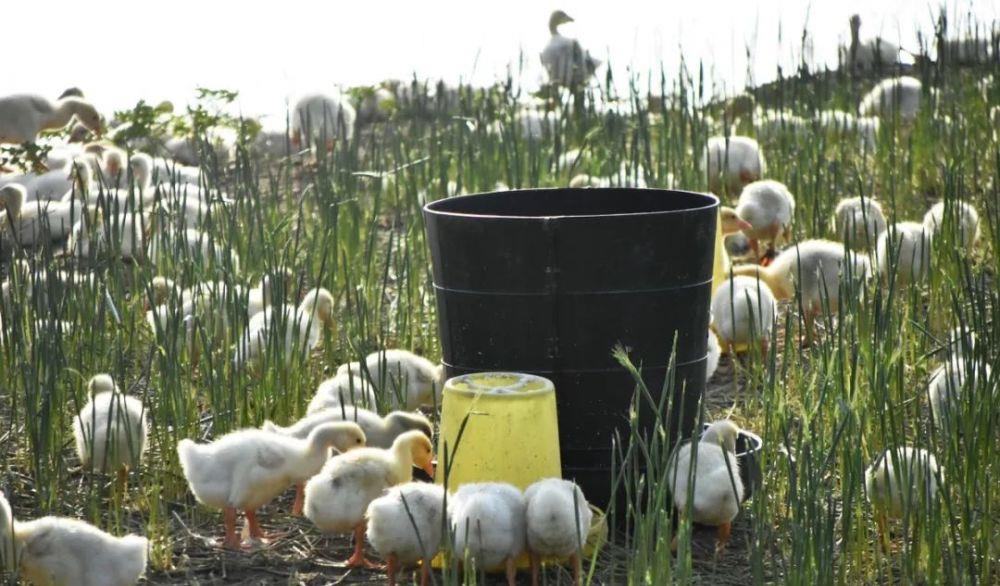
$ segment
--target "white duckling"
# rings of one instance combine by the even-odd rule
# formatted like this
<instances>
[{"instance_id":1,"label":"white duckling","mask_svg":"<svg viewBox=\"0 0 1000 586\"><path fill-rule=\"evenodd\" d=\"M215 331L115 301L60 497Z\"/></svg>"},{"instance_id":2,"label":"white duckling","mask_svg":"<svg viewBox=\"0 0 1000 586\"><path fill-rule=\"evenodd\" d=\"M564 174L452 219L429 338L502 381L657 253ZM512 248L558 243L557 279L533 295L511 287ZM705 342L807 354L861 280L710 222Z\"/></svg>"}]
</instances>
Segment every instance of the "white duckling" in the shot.
<instances>
[{"instance_id":1,"label":"white duckling","mask_svg":"<svg viewBox=\"0 0 1000 586\"><path fill-rule=\"evenodd\" d=\"M199 193L198 188L201 183L201 172L199 168L180 164L170 160L157 157L152 160L152 169L150 180L151 186L166 187L172 187L182 191L193 187L192 193Z\"/></svg>"},{"instance_id":2,"label":"white duckling","mask_svg":"<svg viewBox=\"0 0 1000 586\"><path fill-rule=\"evenodd\" d=\"M72 424L77 454L84 468L105 472L116 471L123 482L128 469L136 469L145 451L148 428L145 407L141 400L124 394L108 374L98 374L91 378L87 386L91 397L74 419Z\"/></svg>"},{"instance_id":3,"label":"white duckling","mask_svg":"<svg viewBox=\"0 0 1000 586\"><path fill-rule=\"evenodd\" d=\"M356 362L347 363L338 368L337 374L347 373L354 375L368 376L375 386L386 396L392 398L394 402L410 410L423 406L432 406L439 403L446 377L443 365L436 365L425 358L403 349L390 349L382 351L374 352L366 357L364 366Z\"/></svg>"},{"instance_id":4,"label":"white duckling","mask_svg":"<svg viewBox=\"0 0 1000 586\"><path fill-rule=\"evenodd\" d=\"M261 312L268 306L274 302L272 298L276 294L281 298L280 296L288 293L294 283L294 276L290 270L286 269L281 269L273 274L264 275L257 286L248 291L248 316L251 317Z\"/></svg>"},{"instance_id":5,"label":"white duckling","mask_svg":"<svg viewBox=\"0 0 1000 586\"><path fill-rule=\"evenodd\" d=\"M878 237L888 226L880 203L873 198L861 196L842 199L835 208L833 219L833 225L836 236L842 239L845 245L856 250L869 250L874 248Z\"/></svg>"},{"instance_id":6,"label":"white duckling","mask_svg":"<svg viewBox=\"0 0 1000 586\"><path fill-rule=\"evenodd\" d=\"M444 488L438 485L420 482L411 482L390 488L386 493L370 503L365 516L367 520L367 537L372 546L386 561L386 570L389 586L396 585L396 572L401 568L421 562L421 585L425 586L429 583L431 562L441 547L445 515L444 504Z\"/></svg>"},{"instance_id":7,"label":"white duckling","mask_svg":"<svg viewBox=\"0 0 1000 586\"><path fill-rule=\"evenodd\" d=\"M0 143L15 144L35 142L40 131L60 129L68 125L74 118L90 130L98 134L103 132L103 121L97 110L89 101L76 97L65 97L54 102L42 96L21 94L0 97Z\"/></svg>"},{"instance_id":8,"label":"white duckling","mask_svg":"<svg viewBox=\"0 0 1000 586\"><path fill-rule=\"evenodd\" d=\"M963 411L962 402L962 395L967 392L971 392L975 396L986 386L991 377L991 371L988 364L957 357L947 359L932 375L928 387L928 397L934 421L938 428L948 430L952 428L948 421L955 421L951 414Z\"/></svg>"},{"instance_id":9,"label":"white duckling","mask_svg":"<svg viewBox=\"0 0 1000 586\"><path fill-rule=\"evenodd\" d=\"M926 227L922 224L914 222L902 222L892 225L879 236L876 249L876 261L878 269L884 281L889 281L890 273L895 272L896 283L906 285L920 281L928 274L930 269L932 238Z\"/></svg>"},{"instance_id":10,"label":"white duckling","mask_svg":"<svg viewBox=\"0 0 1000 586\"><path fill-rule=\"evenodd\" d=\"M603 177L599 177L586 174L577 174L571 178L568 187L576 189L589 188L604 188L611 187L612 184L610 179Z\"/></svg>"},{"instance_id":11,"label":"white duckling","mask_svg":"<svg viewBox=\"0 0 1000 586\"><path fill-rule=\"evenodd\" d=\"M187 228L175 230L153 230L149 243L148 257L154 261L162 260L161 255L172 255L175 260L179 257L201 262L219 268L230 266L234 271L238 271L239 265L239 255L209 233L195 228ZM148 220L155 229L156 211L150 211Z\"/></svg>"},{"instance_id":12,"label":"white duckling","mask_svg":"<svg viewBox=\"0 0 1000 586\"><path fill-rule=\"evenodd\" d=\"M568 558L573 568L574 584L580 585L581 552L590 530L593 514L581 489L573 482L557 478L550 478L537 481L528 487L524 494L526 505L526 529L527 547L531 555L532 585L537 586L541 558L554 557L564 559Z\"/></svg>"},{"instance_id":13,"label":"white duckling","mask_svg":"<svg viewBox=\"0 0 1000 586\"><path fill-rule=\"evenodd\" d=\"M345 372L334 376L321 382L307 408L307 414L315 413L328 408L343 406L356 406L371 408L376 408L377 400L372 385L366 382L363 378L349 374Z\"/></svg>"},{"instance_id":14,"label":"white duckling","mask_svg":"<svg viewBox=\"0 0 1000 586\"><path fill-rule=\"evenodd\" d=\"M82 213L72 230L66 246L67 250L80 257L88 257L92 254L112 253L125 260L140 262L146 261L150 237L155 221L155 214L136 213L112 214L106 220L99 209L88 209L87 213Z\"/></svg>"},{"instance_id":15,"label":"white duckling","mask_svg":"<svg viewBox=\"0 0 1000 586\"><path fill-rule=\"evenodd\" d=\"M333 297L327 289L317 288L308 292L298 307L288 305L268 307L251 318L238 345L234 361L237 367L261 360L268 346L268 341L274 328L280 328L285 331L277 333L277 339L283 343L283 355L286 362L291 361L296 352L307 352L317 347L322 340L321 336L323 327L333 327Z\"/></svg>"},{"instance_id":16,"label":"white duckling","mask_svg":"<svg viewBox=\"0 0 1000 586\"><path fill-rule=\"evenodd\" d=\"M304 439L253 429L235 431L209 444L196 444L187 438L178 442L177 451L184 474L196 499L206 506L223 509L225 529L224 547L237 549L242 545L235 528L237 509L245 511L250 537L263 540L264 534L256 518L256 510L268 503L293 484L315 475L328 459L330 447L342 452L365 446L364 432L354 423L340 422L318 426Z\"/></svg>"},{"instance_id":17,"label":"white duckling","mask_svg":"<svg viewBox=\"0 0 1000 586\"><path fill-rule=\"evenodd\" d=\"M944 473L938 466L935 457L923 449L904 446L890 449L879 455L866 471L865 484L868 499L874 510L876 523L884 545L887 546L888 533L886 525L888 519L900 519L909 514L918 514L936 498Z\"/></svg>"},{"instance_id":18,"label":"white duckling","mask_svg":"<svg viewBox=\"0 0 1000 586\"><path fill-rule=\"evenodd\" d=\"M527 539L526 526L526 501L524 495L514 486L504 483L487 482L466 484L458 489L451 500L450 509L454 542L453 550L460 559L474 562L477 568L484 570L505 567L508 586L516 586L516 560L525 552Z\"/></svg>"},{"instance_id":19,"label":"white duckling","mask_svg":"<svg viewBox=\"0 0 1000 586\"><path fill-rule=\"evenodd\" d=\"M700 167L707 174L709 191L720 196L724 187L732 194L739 192L747 185L762 178L766 170L766 163L759 145L756 140L743 136L713 136L707 140Z\"/></svg>"},{"instance_id":20,"label":"white duckling","mask_svg":"<svg viewBox=\"0 0 1000 586\"><path fill-rule=\"evenodd\" d=\"M149 542L145 537L134 535L115 537L83 521L50 516L30 521L18 521L13 518L10 506L4 494L0 492L0 573L10 577L18 574L31 583L42 586L131 586L137 583L145 572Z\"/></svg>"},{"instance_id":21,"label":"white duckling","mask_svg":"<svg viewBox=\"0 0 1000 586\"><path fill-rule=\"evenodd\" d=\"M560 25L574 21L571 17L561 10L554 10L550 16L548 26L551 37L540 55L540 59L549 80L553 85L571 88L575 88L587 83L600 65L601 61L592 57L581 45L576 39L566 37L560 34L558 29Z\"/></svg>"},{"instance_id":22,"label":"white duckling","mask_svg":"<svg viewBox=\"0 0 1000 586\"><path fill-rule=\"evenodd\" d=\"M736 457L736 441L741 429L730 420L721 420L713 423L706 429L697 443L690 441L681 446L676 455L669 463L667 472L675 507L681 515L686 515L690 504L692 521L698 523L717 527L717 551L722 551L730 536L732 522L739 512L744 492L744 488L739 472L739 463ZM697 449L696 462L692 470L692 451Z\"/></svg>"},{"instance_id":23,"label":"white duckling","mask_svg":"<svg viewBox=\"0 0 1000 586\"><path fill-rule=\"evenodd\" d=\"M775 247L791 240L791 229L795 208L795 200L788 188L782 183L771 180L754 181L744 187L740 195L736 211L740 218L751 224L751 228L743 231L750 240L751 249L759 255L759 241L767 241Z\"/></svg>"},{"instance_id":24,"label":"white duckling","mask_svg":"<svg viewBox=\"0 0 1000 586\"><path fill-rule=\"evenodd\" d=\"M338 138L349 141L353 138L356 115L355 109L348 100L338 96L319 94L310 94L302 97L297 101L293 112L291 134L292 144L296 149L314 142L325 145L329 151Z\"/></svg>"},{"instance_id":25,"label":"white duckling","mask_svg":"<svg viewBox=\"0 0 1000 586\"><path fill-rule=\"evenodd\" d=\"M714 329L724 352L731 353L739 346L759 342L762 355L766 355L777 312L777 306L774 296L766 282L747 276L734 276L719 286L712 298L711 308Z\"/></svg>"},{"instance_id":26,"label":"white duckling","mask_svg":"<svg viewBox=\"0 0 1000 586\"><path fill-rule=\"evenodd\" d=\"M708 335L706 361L706 381L710 380L717 370L721 355L721 348L717 336L713 330L709 328Z\"/></svg>"},{"instance_id":27,"label":"white duckling","mask_svg":"<svg viewBox=\"0 0 1000 586\"><path fill-rule=\"evenodd\" d=\"M354 533L354 552L346 563L349 567L368 567L372 565L364 556L365 525L364 516L369 505L389 488L412 481L412 468L415 463L433 477L433 448L430 439L421 431L414 430L399 435L388 450L376 448L362 448L338 455L328 461L320 472L309 480L305 487L305 514L323 533Z\"/></svg>"},{"instance_id":28,"label":"white duckling","mask_svg":"<svg viewBox=\"0 0 1000 586\"><path fill-rule=\"evenodd\" d=\"M418 412L408 412L396 411L382 417L373 412L363 409L343 406L339 408L331 408L309 414L289 427L282 427L266 420L262 426L263 430L301 439L306 438L316 428L322 425L344 421L355 423L365 432L367 447L389 449L397 437L409 431L417 430L423 432L429 439L433 439L433 429L428 419ZM293 515L301 515L304 502L304 486L306 478L296 484L296 499L293 505Z\"/></svg>"},{"instance_id":29,"label":"white duckling","mask_svg":"<svg viewBox=\"0 0 1000 586\"><path fill-rule=\"evenodd\" d=\"M813 322L827 306L834 312L839 311L841 288L850 293L873 274L867 257L848 250L841 243L824 240L806 240L782 251L769 266L742 265L733 269L733 274L757 278L766 283L777 301L796 298L804 314L806 342L811 342L813 333Z\"/></svg>"},{"instance_id":30,"label":"white duckling","mask_svg":"<svg viewBox=\"0 0 1000 586\"><path fill-rule=\"evenodd\" d=\"M967 202L959 201L945 202L941 201L936 203L928 210L923 219L923 224L931 238L935 239L947 229L954 235L954 242L964 250L969 251L974 247L980 236L980 223L978 213L974 207Z\"/></svg>"},{"instance_id":31,"label":"white duckling","mask_svg":"<svg viewBox=\"0 0 1000 586\"><path fill-rule=\"evenodd\" d=\"M841 64L855 70L877 70L881 68L891 68L903 62L912 63L912 58L905 59L899 46L882 38L878 37L862 41L860 37L861 17L855 13L850 19L851 40L849 45L838 47L839 60Z\"/></svg>"},{"instance_id":32,"label":"white duckling","mask_svg":"<svg viewBox=\"0 0 1000 586\"><path fill-rule=\"evenodd\" d=\"M976 356L977 337L974 332L966 326L959 325L953 328L946 334L942 350L945 358L951 357L957 360L963 360L967 357Z\"/></svg>"},{"instance_id":33,"label":"white duckling","mask_svg":"<svg viewBox=\"0 0 1000 586\"><path fill-rule=\"evenodd\" d=\"M884 79L864 96L859 106L859 111L862 116L892 118L897 115L903 122L912 122L918 115L922 100L922 84L918 79L908 76Z\"/></svg>"},{"instance_id":34,"label":"white duckling","mask_svg":"<svg viewBox=\"0 0 1000 586\"><path fill-rule=\"evenodd\" d=\"M85 157L81 156L73 159L69 164L50 170L41 174L10 175L0 179L0 185L6 185L16 183L23 185L26 192L26 201L42 200L47 201L65 199L67 195L75 190L78 194L87 193L92 185L92 170ZM82 198L81 194L76 196Z\"/></svg>"}]
</instances>

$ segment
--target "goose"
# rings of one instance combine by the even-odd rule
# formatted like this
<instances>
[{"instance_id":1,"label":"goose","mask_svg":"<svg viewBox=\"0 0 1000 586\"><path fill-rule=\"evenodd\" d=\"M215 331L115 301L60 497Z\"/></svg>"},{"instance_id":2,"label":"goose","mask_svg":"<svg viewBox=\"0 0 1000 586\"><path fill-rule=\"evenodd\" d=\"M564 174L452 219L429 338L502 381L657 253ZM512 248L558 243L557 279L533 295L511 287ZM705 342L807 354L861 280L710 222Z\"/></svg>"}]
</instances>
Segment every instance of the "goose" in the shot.
<instances>
[{"instance_id":1,"label":"goose","mask_svg":"<svg viewBox=\"0 0 1000 586\"><path fill-rule=\"evenodd\" d=\"M373 408L378 404L372 386L362 378L348 373L342 373L321 382L307 408L307 414L315 413L328 408L343 406L355 406Z\"/></svg>"},{"instance_id":2,"label":"goose","mask_svg":"<svg viewBox=\"0 0 1000 586\"><path fill-rule=\"evenodd\" d=\"M384 495L373 500L368 506L365 516L367 522L366 531L368 539L372 546L386 561L386 572L389 586L396 585L396 574L400 567L421 563L421 585L425 586L429 583L431 562L441 547L445 512L444 506L445 496L443 486L419 482L411 482L390 488Z\"/></svg>"},{"instance_id":3,"label":"goose","mask_svg":"<svg viewBox=\"0 0 1000 586\"><path fill-rule=\"evenodd\" d=\"M342 452L363 447L365 443L364 433L355 423L340 422L318 426L304 439L253 429L240 430L228 434L209 444L197 444L187 438L178 442L177 451L185 478L197 500L203 505L224 510L225 537L222 545L231 549L239 549L242 544L235 530L237 508L245 512L250 537L256 539L266 538L256 518L256 510L268 503L291 485L311 477L318 472L328 459L330 447Z\"/></svg>"},{"instance_id":4,"label":"goose","mask_svg":"<svg viewBox=\"0 0 1000 586\"><path fill-rule=\"evenodd\" d=\"M302 97L297 101L293 112L291 134L292 145L297 149L315 142L324 144L329 151L338 138L349 141L353 138L356 114L355 110L347 100L339 96L320 94L310 94Z\"/></svg>"},{"instance_id":5,"label":"goose","mask_svg":"<svg viewBox=\"0 0 1000 586\"><path fill-rule=\"evenodd\" d=\"M432 406L439 404L446 377L443 365L439 364L435 365L427 359L402 349L390 349L371 353L366 357L364 365L354 362L341 365L336 373L367 376L385 397L390 397L408 410L412 410L422 406Z\"/></svg>"},{"instance_id":6,"label":"goose","mask_svg":"<svg viewBox=\"0 0 1000 586\"><path fill-rule=\"evenodd\" d=\"M864 96L859 106L859 111L862 116L877 116L891 119L897 115L903 122L912 122L918 115L922 100L922 84L918 79L908 76L885 79L881 81Z\"/></svg>"},{"instance_id":7,"label":"goose","mask_svg":"<svg viewBox=\"0 0 1000 586\"><path fill-rule=\"evenodd\" d=\"M758 107L753 112L753 125L759 138L774 140L783 136L804 136L811 127L807 120L791 112L783 110L769 110Z\"/></svg>"},{"instance_id":8,"label":"goose","mask_svg":"<svg viewBox=\"0 0 1000 586\"><path fill-rule=\"evenodd\" d=\"M738 347L752 343L759 343L762 355L766 355L777 312L776 300L766 282L749 276L733 276L721 284L712 297L711 308L714 329L724 352L731 353Z\"/></svg>"},{"instance_id":9,"label":"goose","mask_svg":"<svg viewBox=\"0 0 1000 586\"><path fill-rule=\"evenodd\" d=\"M823 240L806 240L786 249L779 254L768 267L745 265L734 268L732 274L756 278L766 283L776 300L796 299L804 315L806 343L810 343L813 336L813 322L827 306L834 312L838 312L842 289L849 293L873 274L868 258L848 250L840 243Z\"/></svg>"},{"instance_id":10,"label":"goose","mask_svg":"<svg viewBox=\"0 0 1000 586\"><path fill-rule=\"evenodd\" d=\"M280 269L272 274L264 275L256 288L248 290L248 316L252 317L261 312L274 302L273 298L277 293L279 300L294 286L294 276L289 269ZM277 284L277 288L271 284Z\"/></svg>"},{"instance_id":11,"label":"goose","mask_svg":"<svg viewBox=\"0 0 1000 586\"><path fill-rule=\"evenodd\" d=\"M198 367L202 348L199 331L205 331L210 343L227 344L227 337L232 328L230 312L225 310L228 303L246 297L242 286L221 281L201 282L181 291L170 279L159 276L152 279L150 303L147 303L146 321L157 340L162 344L172 340L185 343L193 367Z\"/></svg>"},{"instance_id":12,"label":"goose","mask_svg":"<svg viewBox=\"0 0 1000 586\"><path fill-rule=\"evenodd\" d=\"M978 213L974 207L965 201L941 201L934 204L924 216L923 223L928 235L934 240L947 230L954 235L955 243L959 245L961 250L969 251L975 246L980 236L980 225Z\"/></svg>"},{"instance_id":13,"label":"goose","mask_svg":"<svg viewBox=\"0 0 1000 586\"><path fill-rule=\"evenodd\" d=\"M25 94L18 94L0 97L0 144L19 144L36 142L38 135L41 131L60 129L68 125L74 118L96 134L103 133L103 121L97 110L89 101L76 97L65 97L54 102L42 96Z\"/></svg>"},{"instance_id":14,"label":"goose","mask_svg":"<svg viewBox=\"0 0 1000 586\"><path fill-rule=\"evenodd\" d=\"M133 535L115 537L83 521L51 516L29 521L14 520L7 497L0 491L0 573L10 577L18 574L31 583L42 586L132 586L138 582L146 570L149 541L144 537Z\"/></svg>"},{"instance_id":15,"label":"goose","mask_svg":"<svg viewBox=\"0 0 1000 586\"><path fill-rule=\"evenodd\" d=\"M152 186L169 186L187 194L189 189L194 193L201 193L197 191L201 183L201 172L199 168L180 164L163 158L158 157L152 159L152 173L150 179Z\"/></svg>"},{"instance_id":16,"label":"goose","mask_svg":"<svg viewBox=\"0 0 1000 586\"><path fill-rule=\"evenodd\" d=\"M763 180L753 182L745 186L740 194L737 206L735 210L739 217L751 225L750 230L743 230L750 240L751 249L759 256L759 241L767 241L774 247L791 240L791 227L794 216L795 206L794 197L784 184L773 180Z\"/></svg>"},{"instance_id":17,"label":"goose","mask_svg":"<svg viewBox=\"0 0 1000 586\"><path fill-rule=\"evenodd\" d=\"M886 230L887 224L880 202L872 198L860 196L842 199L835 208L833 219L833 228L837 237L842 238L844 245L856 250L870 250L874 247L880 234Z\"/></svg>"},{"instance_id":18,"label":"goose","mask_svg":"<svg viewBox=\"0 0 1000 586\"><path fill-rule=\"evenodd\" d=\"M732 194L738 193L747 185L762 178L766 170L765 160L757 140L744 136L714 136L708 139L701 161L701 168L707 177L709 191L720 196L725 188Z\"/></svg>"},{"instance_id":19,"label":"goose","mask_svg":"<svg viewBox=\"0 0 1000 586\"><path fill-rule=\"evenodd\" d=\"M348 567L373 567L364 554L365 525L364 516L369 504L391 487L412 481L412 468L415 463L433 477L434 470L432 441L421 431L415 430L399 435L388 450L376 448L362 448L338 455L326 462L321 471L306 483L304 513L321 532L328 533L354 533L354 552L346 562Z\"/></svg>"},{"instance_id":20,"label":"goose","mask_svg":"<svg viewBox=\"0 0 1000 586\"><path fill-rule=\"evenodd\" d=\"M287 305L269 307L251 318L239 342L233 364L239 367L262 359L272 335L283 345L283 356L287 364L296 352L307 352L317 347L321 341L322 327L334 327L333 308L333 297L327 289L317 288L308 292L298 307ZM284 331L271 334L275 328L280 328Z\"/></svg>"},{"instance_id":21,"label":"goose","mask_svg":"<svg viewBox=\"0 0 1000 586\"><path fill-rule=\"evenodd\" d=\"M873 508L876 522L883 545L887 549L888 530L887 523L888 519L900 519L909 514L919 515L935 500L943 478L943 472L939 467L934 456L923 449L903 446L888 449L877 457L865 473L865 484L867 499Z\"/></svg>"},{"instance_id":22,"label":"goose","mask_svg":"<svg viewBox=\"0 0 1000 586\"><path fill-rule=\"evenodd\" d=\"M22 175L11 175L0 178L0 186L17 183L22 185L26 192L26 201L43 200L43 201L60 200L75 189L82 193L88 193L92 184L92 171L87 158L82 155L71 160L70 163L39 174L30 173Z\"/></svg>"},{"instance_id":23,"label":"goose","mask_svg":"<svg viewBox=\"0 0 1000 586\"><path fill-rule=\"evenodd\" d=\"M876 261L878 270L884 281L888 281L891 273L895 273L896 282L902 285L911 284L923 279L929 272L932 241L931 234L923 224L912 222L902 222L892 225L879 236L876 248Z\"/></svg>"},{"instance_id":24,"label":"goose","mask_svg":"<svg viewBox=\"0 0 1000 586\"><path fill-rule=\"evenodd\" d=\"M717 335L710 328L708 331L707 342L706 365L706 381L710 380L717 370L721 355L721 347L719 343Z\"/></svg>"},{"instance_id":25,"label":"goose","mask_svg":"<svg viewBox=\"0 0 1000 586\"><path fill-rule=\"evenodd\" d=\"M11 184L0 188L0 206L6 213L0 217L3 223L0 227L4 240L10 240L25 248L44 243L53 243L67 237L78 219L82 216L84 204L68 193L68 199L57 201L26 201L26 190L18 184Z\"/></svg>"},{"instance_id":26,"label":"goose","mask_svg":"<svg viewBox=\"0 0 1000 586\"><path fill-rule=\"evenodd\" d=\"M555 478L546 478L531 484L524 492L527 547L530 553L533 586L538 586L540 558L554 557L564 559L568 558L573 568L574 584L580 586L581 552L590 530L593 514L581 488L571 481Z\"/></svg>"},{"instance_id":27,"label":"goose","mask_svg":"<svg viewBox=\"0 0 1000 586\"><path fill-rule=\"evenodd\" d=\"M973 401L978 404L978 399L962 399L964 392L971 392L974 397L987 386L990 379L991 370L988 364L973 360L968 360L961 356L948 359L933 372L928 387L928 397L934 421L938 428L948 430L953 428L950 422L955 420L951 413L964 411L963 401Z\"/></svg>"},{"instance_id":28,"label":"goose","mask_svg":"<svg viewBox=\"0 0 1000 586\"><path fill-rule=\"evenodd\" d=\"M849 45L838 47L839 60L841 64L855 70L875 70L892 67L902 64L912 64L912 59L904 59L900 47L879 37L861 42L860 36L861 18L855 13L850 19L851 40Z\"/></svg>"},{"instance_id":29,"label":"goose","mask_svg":"<svg viewBox=\"0 0 1000 586\"><path fill-rule=\"evenodd\" d=\"M556 86L575 88L586 84L601 64L601 61L594 58L585 50L577 40L562 36L558 30L559 26L574 21L571 17L561 10L556 10L551 13L549 20L549 30L551 37L540 55L540 59L550 83Z\"/></svg>"},{"instance_id":30,"label":"goose","mask_svg":"<svg viewBox=\"0 0 1000 586\"><path fill-rule=\"evenodd\" d=\"M124 482L128 470L137 467L146 449L146 441L148 430L145 407L140 399L123 394L109 374L98 374L91 378L87 386L90 398L74 419L72 424L77 454L84 468L103 472L118 471L120 482Z\"/></svg>"},{"instance_id":31,"label":"goose","mask_svg":"<svg viewBox=\"0 0 1000 586\"><path fill-rule=\"evenodd\" d=\"M739 512L744 493L744 488L739 472L739 463L736 457L736 441L741 429L729 419L712 422L697 442L689 441L682 446L668 464L667 473L674 504L680 515L686 516L690 507L691 521L702 524L717 527L717 551L724 549L731 535L731 523Z\"/></svg>"},{"instance_id":32,"label":"goose","mask_svg":"<svg viewBox=\"0 0 1000 586\"><path fill-rule=\"evenodd\" d=\"M753 225L741 218L734 208L727 206L720 206L719 211L722 232L723 236L727 236L741 232L744 232L753 229Z\"/></svg>"},{"instance_id":33,"label":"goose","mask_svg":"<svg viewBox=\"0 0 1000 586\"><path fill-rule=\"evenodd\" d=\"M412 413L399 411L390 413L383 418L368 410L344 407L338 408L331 408L309 414L289 427L282 427L266 420L262 426L263 430L300 439L306 438L315 428L325 424L346 421L356 423L364 431L368 447L389 449L397 437L409 431L418 430L425 434L429 439L434 439L431 425L425 416L417 412ZM306 478L296 485L296 499L293 505L293 515L301 515L304 502L304 483Z\"/></svg>"},{"instance_id":34,"label":"goose","mask_svg":"<svg viewBox=\"0 0 1000 586\"><path fill-rule=\"evenodd\" d=\"M526 503L524 495L515 486L505 483L485 482L465 484L456 491L450 503L452 530L454 537L453 552L462 560L473 561L478 569L487 570L499 567L505 567L508 586L516 586L516 560L524 553L527 544L526 525Z\"/></svg>"}]
</instances>

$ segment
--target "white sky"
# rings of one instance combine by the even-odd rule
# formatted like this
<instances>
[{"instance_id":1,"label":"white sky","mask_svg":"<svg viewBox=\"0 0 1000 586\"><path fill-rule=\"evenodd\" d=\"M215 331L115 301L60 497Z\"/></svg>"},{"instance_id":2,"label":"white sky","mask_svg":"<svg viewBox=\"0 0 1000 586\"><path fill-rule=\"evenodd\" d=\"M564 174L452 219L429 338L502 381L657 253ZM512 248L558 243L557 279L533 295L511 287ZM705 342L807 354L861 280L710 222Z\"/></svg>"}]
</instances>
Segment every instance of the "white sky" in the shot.
<instances>
[{"instance_id":1,"label":"white sky","mask_svg":"<svg viewBox=\"0 0 1000 586\"><path fill-rule=\"evenodd\" d=\"M794 64L807 15L817 61L835 62L837 44L848 37L847 17L856 12L863 17L862 37L879 34L916 51L916 30L931 31L940 4L919 0L764 0L626 0L541 2L529 0L475 1L282 0L278 2L201 0L124 0L62 1L4 0L1 28L6 57L0 67L0 93L33 92L56 97L66 86L79 85L103 112L132 106L140 97L154 103L167 98L180 105L193 97L195 86L240 90L242 110L249 114L270 113L283 120L286 99L302 92L377 82L390 77L409 79L415 71L420 77L488 83L524 52L527 67L521 83L532 88L542 77L537 55L548 39L547 18L553 8L562 8L577 20L562 31L577 38L599 59L612 61L620 81L624 83L626 65L643 72L663 64L669 73L676 71L682 46L688 63L705 62L717 80L737 89L745 83L747 45L753 56L753 72L759 82L773 77L778 60ZM980 23L997 22L1000 5L996 0L958 0L947 3L952 23L972 12Z\"/></svg>"}]
</instances>

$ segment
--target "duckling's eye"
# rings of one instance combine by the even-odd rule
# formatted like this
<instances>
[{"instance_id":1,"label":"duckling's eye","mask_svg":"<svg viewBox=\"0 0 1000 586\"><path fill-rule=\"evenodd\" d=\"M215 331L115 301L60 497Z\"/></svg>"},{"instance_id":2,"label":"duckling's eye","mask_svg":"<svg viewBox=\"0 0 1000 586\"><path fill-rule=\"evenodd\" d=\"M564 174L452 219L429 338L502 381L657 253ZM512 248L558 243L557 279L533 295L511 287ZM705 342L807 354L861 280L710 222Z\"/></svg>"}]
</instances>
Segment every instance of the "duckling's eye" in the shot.
<instances>
[{"instance_id":1,"label":"duckling's eye","mask_svg":"<svg viewBox=\"0 0 1000 586\"><path fill-rule=\"evenodd\" d=\"M363 441L359 438L357 438L356 441L357 444L361 444L362 442Z\"/></svg>"}]
</instances>

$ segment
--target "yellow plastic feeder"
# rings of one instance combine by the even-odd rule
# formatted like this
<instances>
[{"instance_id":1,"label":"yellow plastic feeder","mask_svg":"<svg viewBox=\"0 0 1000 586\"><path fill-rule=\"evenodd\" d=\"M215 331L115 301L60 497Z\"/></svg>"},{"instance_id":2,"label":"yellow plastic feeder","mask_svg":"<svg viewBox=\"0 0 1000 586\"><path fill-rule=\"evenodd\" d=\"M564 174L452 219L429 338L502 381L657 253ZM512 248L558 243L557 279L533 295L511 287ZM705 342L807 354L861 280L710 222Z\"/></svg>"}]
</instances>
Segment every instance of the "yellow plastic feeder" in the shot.
<instances>
[{"instance_id":1,"label":"yellow plastic feeder","mask_svg":"<svg viewBox=\"0 0 1000 586\"><path fill-rule=\"evenodd\" d=\"M721 224L721 212L717 217L717 223L715 245L715 252L713 268L713 274L712 291L713 295L727 277L727 264L725 260L725 254L724 241Z\"/></svg>"}]
</instances>

